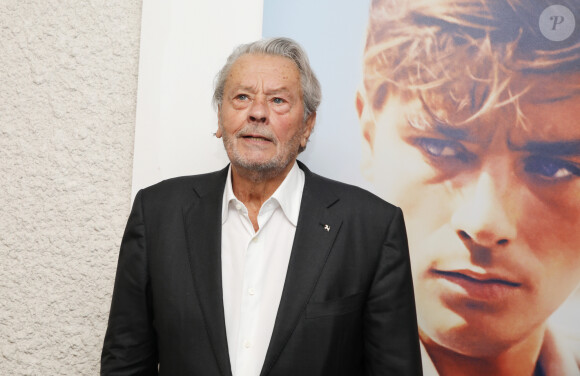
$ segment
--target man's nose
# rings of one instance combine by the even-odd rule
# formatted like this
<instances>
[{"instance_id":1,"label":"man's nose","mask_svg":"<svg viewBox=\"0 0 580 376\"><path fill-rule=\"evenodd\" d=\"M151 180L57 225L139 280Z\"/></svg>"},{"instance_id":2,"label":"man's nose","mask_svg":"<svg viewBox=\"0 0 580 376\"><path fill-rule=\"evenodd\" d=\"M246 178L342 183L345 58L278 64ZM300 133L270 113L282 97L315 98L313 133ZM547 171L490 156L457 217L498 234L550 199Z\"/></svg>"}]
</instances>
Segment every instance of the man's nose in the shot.
<instances>
[{"instance_id":1,"label":"man's nose","mask_svg":"<svg viewBox=\"0 0 580 376\"><path fill-rule=\"evenodd\" d=\"M248 114L248 118L249 122L254 123L266 123L268 116L268 108L267 104L266 99L259 96L256 96L253 100L250 106Z\"/></svg>"},{"instance_id":2,"label":"man's nose","mask_svg":"<svg viewBox=\"0 0 580 376\"><path fill-rule=\"evenodd\" d=\"M451 223L457 234L464 242L477 246L488 248L507 245L514 240L517 234L517 214L518 208L515 201L518 193L513 191L514 187L509 184L509 171L502 172L495 174L485 171L481 171L475 180L463 188L459 204L452 216Z\"/></svg>"}]
</instances>

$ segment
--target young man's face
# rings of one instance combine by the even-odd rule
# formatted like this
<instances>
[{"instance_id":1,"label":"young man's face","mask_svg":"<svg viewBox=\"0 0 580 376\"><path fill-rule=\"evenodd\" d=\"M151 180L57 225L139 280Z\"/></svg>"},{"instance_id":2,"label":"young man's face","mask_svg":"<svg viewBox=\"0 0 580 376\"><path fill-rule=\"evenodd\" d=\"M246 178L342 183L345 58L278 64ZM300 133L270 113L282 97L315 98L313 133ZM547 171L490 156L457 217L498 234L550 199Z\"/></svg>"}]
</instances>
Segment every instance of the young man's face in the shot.
<instances>
[{"instance_id":1,"label":"young man's face","mask_svg":"<svg viewBox=\"0 0 580 376\"><path fill-rule=\"evenodd\" d=\"M528 126L516 125L516 112L513 105L505 106L461 127L435 123L427 114L418 98L404 101L392 95L380 109L372 109L372 99L359 95L357 104L365 137L371 149L370 171L379 195L403 208L410 245L421 338L469 356L483 356L496 354L535 334L541 333L546 320L580 283L580 123L578 119L580 95L554 102L521 102L520 108ZM580 80L577 74L569 79Z\"/></svg>"}]
</instances>

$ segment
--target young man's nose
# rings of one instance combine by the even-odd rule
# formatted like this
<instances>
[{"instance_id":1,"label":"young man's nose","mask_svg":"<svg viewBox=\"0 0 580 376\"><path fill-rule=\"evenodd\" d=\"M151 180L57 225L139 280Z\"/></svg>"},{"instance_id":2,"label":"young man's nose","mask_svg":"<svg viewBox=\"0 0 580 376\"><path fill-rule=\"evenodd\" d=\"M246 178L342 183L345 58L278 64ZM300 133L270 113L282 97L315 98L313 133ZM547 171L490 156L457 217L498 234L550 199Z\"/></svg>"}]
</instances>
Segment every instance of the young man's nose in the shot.
<instances>
[{"instance_id":1,"label":"young man's nose","mask_svg":"<svg viewBox=\"0 0 580 376\"><path fill-rule=\"evenodd\" d=\"M481 172L475 181L463 188L459 204L451 219L451 223L458 235L463 240L487 248L491 248L508 244L515 239L517 232L516 220L517 216L517 208L513 204L514 192L510 192L510 185L505 182L500 181L495 177L486 172Z\"/></svg>"}]
</instances>

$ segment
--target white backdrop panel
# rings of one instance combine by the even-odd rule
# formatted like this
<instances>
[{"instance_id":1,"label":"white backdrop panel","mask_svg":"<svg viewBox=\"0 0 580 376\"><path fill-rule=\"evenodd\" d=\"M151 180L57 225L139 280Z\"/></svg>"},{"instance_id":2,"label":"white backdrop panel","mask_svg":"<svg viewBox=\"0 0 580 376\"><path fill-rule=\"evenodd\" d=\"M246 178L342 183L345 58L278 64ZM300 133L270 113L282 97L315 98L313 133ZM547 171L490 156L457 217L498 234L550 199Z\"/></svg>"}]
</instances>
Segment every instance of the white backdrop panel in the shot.
<instances>
[{"instance_id":1,"label":"white backdrop panel","mask_svg":"<svg viewBox=\"0 0 580 376\"><path fill-rule=\"evenodd\" d=\"M142 188L170 177L206 172L221 168L228 162L221 141L213 137L217 124L217 116L211 105L213 79L229 54L235 46L261 38L263 5L262 0L248 0L244 1L226 0L215 1L155 0L145 0L143 4L134 155L132 197Z\"/></svg>"}]
</instances>

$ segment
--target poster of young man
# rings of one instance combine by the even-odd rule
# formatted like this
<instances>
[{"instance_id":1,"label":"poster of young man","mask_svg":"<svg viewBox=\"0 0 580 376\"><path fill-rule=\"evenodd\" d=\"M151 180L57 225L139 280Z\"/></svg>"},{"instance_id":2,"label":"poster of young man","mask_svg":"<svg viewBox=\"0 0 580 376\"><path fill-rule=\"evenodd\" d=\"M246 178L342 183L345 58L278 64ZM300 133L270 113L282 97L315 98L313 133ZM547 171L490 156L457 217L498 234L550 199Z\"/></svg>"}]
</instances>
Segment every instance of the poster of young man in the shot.
<instances>
[{"instance_id":1,"label":"poster of young man","mask_svg":"<svg viewBox=\"0 0 580 376\"><path fill-rule=\"evenodd\" d=\"M580 9L578 1L468 0L373 0L368 9L362 60L362 83L352 99L359 120L363 151L362 171L378 195L404 209L410 245L425 375L578 375L580 318L577 288L580 282L580 129L577 122L580 105ZM335 61L324 60L324 55L335 55L336 40L316 39L316 33L333 34L319 28L334 20L348 31L350 20L343 7L353 6L328 2L315 24L303 23L296 16L296 40L309 46L316 71L334 70ZM289 21L280 14L279 2L270 2L264 8L264 35L288 34ZM322 82L328 113L349 113ZM317 131L337 126L324 122L326 114L321 112ZM349 72L334 73L336 83L349 76ZM346 138L357 149L359 145L355 139ZM330 156L343 150L325 150ZM343 61L335 62L340 66L349 66Z\"/></svg>"}]
</instances>

